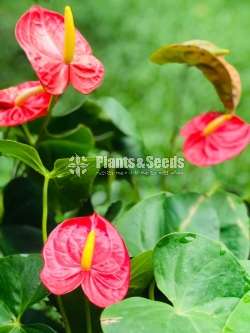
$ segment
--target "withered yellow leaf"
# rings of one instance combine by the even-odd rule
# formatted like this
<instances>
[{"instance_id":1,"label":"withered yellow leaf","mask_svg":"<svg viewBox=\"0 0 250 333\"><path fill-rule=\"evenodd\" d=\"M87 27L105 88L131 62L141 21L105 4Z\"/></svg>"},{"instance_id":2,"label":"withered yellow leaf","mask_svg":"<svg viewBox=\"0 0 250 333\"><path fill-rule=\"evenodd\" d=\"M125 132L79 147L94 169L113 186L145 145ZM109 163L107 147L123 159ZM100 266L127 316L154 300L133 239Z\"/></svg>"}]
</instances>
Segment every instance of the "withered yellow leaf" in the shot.
<instances>
[{"instance_id":1,"label":"withered yellow leaf","mask_svg":"<svg viewBox=\"0 0 250 333\"><path fill-rule=\"evenodd\" d=\"M239 102L241 94L241 84L240 77L236 69L224 59L224 55L229 54L228 50L219 48L210 42L197 40L193 40L179 44L166 45L154 52L151 56L151 61L158 64L177 63L183 63L192 66L196 66L214 86L220 98L226 109L231 110L235 109Z\"/></svg>"}]
</instances>

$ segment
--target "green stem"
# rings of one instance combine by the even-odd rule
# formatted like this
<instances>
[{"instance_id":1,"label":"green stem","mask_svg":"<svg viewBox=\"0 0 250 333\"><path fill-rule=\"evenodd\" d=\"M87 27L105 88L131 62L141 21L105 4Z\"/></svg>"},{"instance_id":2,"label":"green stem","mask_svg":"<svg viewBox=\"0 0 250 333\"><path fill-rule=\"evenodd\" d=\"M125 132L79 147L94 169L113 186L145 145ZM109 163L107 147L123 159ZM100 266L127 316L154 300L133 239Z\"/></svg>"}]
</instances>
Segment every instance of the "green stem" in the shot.
<instances>
[{"instance_id":1,"label":"green stem","mask_svg":"<svg viewBox=\"0 0 250 333\"><path fill-rule=\"evenodd\" d=\"M149 295L149 299L154 300L155 300L155 280L153 280L150 285L148 295Z\"/></svg>"},{"instance_id":2,"label":"green stem","mask_svg":"<svg viewBox=\"0 0 250 333\"><path fill-rule=\"evenodd\" d=\"M57 300L58 306L63 319L64 324L65 328L65 333L72 333L70 326L69 321L67 317L65 309L63 303L62 298L59 296L58 295Z\"/></svg>"},{"instance_id":3,"label":"green stem","mask_svg":"<svg viewBox=\"0 0 250 333\"><path fill-rule=\"evenodd\" d=\"M43 137L46 132L47 128L51 118L51 112L53 107L55 103L55 100L53 96L52 95L48 109L48 113L41 127L37 140L36 139L36 144L40 142L41 141Z\"/></svg>"},{"instance_id":4,"label":"green stem","mask_svg":"<svg viewBox=\"0 0 250 333\"><path fill-rule=\"evenodd\" d=\"M48 189L50 177L47 174L44 178L43 193L43 202L42 221L42 232L43 242L45 243L47 240L47 230L48 210ZM58 295L57 300L59 309L62 316L65 328L65 333L72 333L70 326L62 300L63 299L59 296Z\"/></svg>"},{"instance_id":5,"label":"green stem","mask_svg":"<svg viewBox=\"0 0 250 333\"><path fill-rule=\"evenodd\" d=\"M47 228L48 210L48 191L49 179L50 179L48 175L46 175L44 179L43 192L43 203L42 220L42 232L43 242L45 243L47 240Z\"/></svg>"},{"instance_id":6,"label":"green stem","mask_svg":"<svg viewBox=\"0 0 250 333\"><path fill-rule=\"evenodd\" d=\"M86 322L86 333L92 333L91 315L90 307L88 299L85 296L84 299L85 306Z\"/></svg>"},{"instance_id":7,"label":"green stem","mask_svg":"<svg viewBox=\"0 0 250 333\"><path fill-rule=\"evenodd\" d=\"M22 127L24 133L27 139L29 144L32 146L34 146L34 142L35 143L33 139L33 137L30 131L29 130L28 126L27 124L23 124Z\"/></svg>"}]
</instances>

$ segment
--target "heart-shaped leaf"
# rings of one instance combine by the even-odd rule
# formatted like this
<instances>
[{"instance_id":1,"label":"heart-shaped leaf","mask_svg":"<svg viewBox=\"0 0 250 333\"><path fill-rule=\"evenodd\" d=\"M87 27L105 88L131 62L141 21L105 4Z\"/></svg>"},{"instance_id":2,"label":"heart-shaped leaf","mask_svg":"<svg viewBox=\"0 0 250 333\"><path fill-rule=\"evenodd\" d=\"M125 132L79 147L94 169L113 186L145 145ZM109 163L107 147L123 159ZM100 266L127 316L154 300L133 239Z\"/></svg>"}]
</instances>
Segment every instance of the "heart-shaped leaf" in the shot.
<instances>
[{"instance_id":1,"label":"heart-shaped leaf","mask_svg":"<svg viewBox=\"0 0 250 333\"><path fill-rule=\"evenodd\" d=\"M188 231L201 234L213 239L217 240L221 239L240 259L247 259L249 252L249 220L246 208L242 200L238 197L229 193L223 192L218 192L210 197L205 195L194 193L188 193L178 194L170 196L164 193L152 196L141 201L126 212L115 221L116 226L124 238L132 256L134 256L149 250L152 250L160 238L169 233L177 231Z\"/></svg>"},{"instance_id":2,"label":"heart-shaped leaf","mask_svg":"<svg viewBox=\"0 0 250 333\"><path fill-rule=\"evenodd\" d=\"M0 140L0 153L6 156L8 156L17 159L33 169L34 170L43 175L47 174L47 171L42 162L38 153L35 148L25 144L10 140Z\"/></svg>"},{"instance_id":3,"label":"heart-shaped leaf","mask_svg":"<svg viewBox=\"0 0 250 333\"><path fill-rule=\"evenodd\" d=\"M190 41L179 44L166 45L154 52L151 57L151 61L158 64L175 63L184 63L191 66L196 66L214 86L222 102L227 109L234 110L237 106L239 102L241 94L241 83L239 74L235 68L232 65L225 61L223 57L227 52L219 49L211 43L204 41Z\"/></svg>"},{"instance_id":4,"label":"heart-shaped leaf","mask_svg":"<svg viewBox=\"0 0 250 333\"><path fill-rule=\"evenodd\" d=\"M150 301L143 298L131 298L104 310L101 321L104 333L123 333L128 332L133 333L140 332L149 333L153 332L158 333L166 332L171 333L220 333L229 315L240 299L250 287L250 281L247 274L237 260L224 245L193 233L176 233L164 237L156 246L153 257L154 273L157 286L171 302L172 306L159 302Z\"/></svg>"},{"instance_id":5,"label":"heart-shaped leaf","mask_svg":"<svg viewBox=\"0 0 250 333\"><path fill-rule=\"evenodd\" d=\"M21 319L26 310L31 306L41 300L47 295L47 291L42 287L39 276L42 264L42 261L40 255L15 255L13 256L5 257L0 259L0 332L6 333L10 332L21 333L42 333L44 332L49 333L54 331L48 327L40 324L22 325Z\"/></svg>"}]
</instances>

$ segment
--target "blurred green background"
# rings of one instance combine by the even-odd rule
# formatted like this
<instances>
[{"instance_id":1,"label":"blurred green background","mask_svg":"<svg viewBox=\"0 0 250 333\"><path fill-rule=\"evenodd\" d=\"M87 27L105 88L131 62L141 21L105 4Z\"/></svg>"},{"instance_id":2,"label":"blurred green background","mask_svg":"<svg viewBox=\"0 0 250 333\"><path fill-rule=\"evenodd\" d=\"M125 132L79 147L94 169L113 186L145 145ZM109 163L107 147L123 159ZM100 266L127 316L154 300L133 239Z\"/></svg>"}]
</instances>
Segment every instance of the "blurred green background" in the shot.
<instances>
[{"instance_id":1,"label":"blurred green background","mask_svg":"<svg viewBox=\"0 0 250 333\"><path fill-rule=\"evenodd\" d=\"M171 151L181 153L181 141L178 137L173 148L173 132L180 128L186 121L195 115L215 108L221 110L222 106L213 88L195 68L188 69L181 65L158 66L149 62L149 55L161 45L193 39L202 39L209 40L222 47L230 49L231 53L227 58L240 72L243 85L243 95L238 111L240 115L250 122L250 44L248 40L250 29L250 22L249 18L250 6L249 0L236 1L232 0L153 0L57 0L51 1L11 0L0 0L0 41L1 45L0 60L0 89L35 77L27 60L14 37L14 27L19 16L34 3L62 12L66 4L72 5L77 26L89 41L96 55L104 62L106 69L105 83L95 94L99 96L114 96L134 115L150 153L159 156L165 156ZM149 182L153 192L157 192L161 187L172 191L187 190L206 191L219 182L226 189L240 193L246 198L250 199L250 183L249 168L250 156L248 148L241 156L213 168L201 169L186 164L183 176L167 176L162 187L162 180Z\"/></svg>"}]
</instances>

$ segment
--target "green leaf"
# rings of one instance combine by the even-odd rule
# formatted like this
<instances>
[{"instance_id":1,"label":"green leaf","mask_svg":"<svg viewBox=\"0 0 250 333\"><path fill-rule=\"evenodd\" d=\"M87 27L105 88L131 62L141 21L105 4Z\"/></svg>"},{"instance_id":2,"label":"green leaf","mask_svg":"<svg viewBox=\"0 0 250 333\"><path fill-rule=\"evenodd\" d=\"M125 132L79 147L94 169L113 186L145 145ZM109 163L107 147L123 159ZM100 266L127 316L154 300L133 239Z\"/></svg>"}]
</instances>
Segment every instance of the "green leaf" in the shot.
<instances>
[{"instance_id":1,"label":"green leaf","mask_svg":"<svg viewBox=\"0 0 250 333\"><path fill-rule=\"evenodd\" d=\"M221 232L220 233L220 238L227 246L238 258L243 259L247 259L249 255L250 243L250 237L249 232L250 222L246 206L243 200L239 197L233 194L222 191L220 191L213 194L210 199L212 205L215 209L219 219Z\"/></svg>"},{"instance_id":2,"label":"green leaf","mask_svg":"<svg viewBox=\"0 0 250 333\"><path fill-rule=\"evenodd\" d=\"M249 317L250 311L250 291L243 296L243 297L230 316L222 332L223 333L245 333L249 332L250 322L250 315Z\"/></svg>"},{"instance_id":3,"label":"green leaf","mask_svg":"<svg viewBox=\"0 0 250 333\"><path fill-rule=\"evenodd\" d=\"M51 178L53 178L54 182L51 182L51 200L56 200L60 202L60 207L63 212L69 211L80 207L83 201L88 199L92 188L93 183L98 172L96 164L96 159L91 157L82 159L80 156L76 156L69 159L60 159L55 162L54 168L51 174Z\"/></svg>"},{"instance_id":4,"label":"green leaf","mask_svg":"<svg viewBox=\"0 0 250 333\"><path fill-rule=\"evenodd\" d=\"M100 117L105 120L111 120L116 127L122 132L126 135L129 136L133 137L137 139L141 139L140 138L139 132L133 117L132 116L118 101L111 97L104 97L98 100L98 104L102 109L102 113Z\"/></svg>"},{"instance_id":5,"label":"green leaf","mask_svg":"<svg viewBox=\"0 0 250 333\"><path fill-rule=\"evenodd\" d=\"M13 225L27 225L36 226L40 228L42 217L42 191L40 186L29 177L17 177L10 181L4 189L4 209L3 224Z\"/></svg>"},{"instance_id":6,"label":"green leaf","mask_svg":"<svg viewBox=\"0 0 250 333\"><path fill-rule=\"evenodd\" d=\"M178 194L170 196L164 193L152 196L141 201L126 212L115 221L116 226L124 238L132 256L137 255L153 248L159 239L165 235L172 232L178 231L182 232L187 231L198 233L215 240L222 240L229 248L237 256L241 259L247 259L249 251L249 220L245 205L239 197L225 192L218 192L210 197L201 194L193 193L188 193Z\"/></svg>"},{"instance_id":7,"label":"green leaf","mask_svg":"<svg viewBox=\"0 0 250 333\"><path fill-rule=\"evenodd\" d=\"M6 185L11 179L12 178L14 165L13 160L10 159L6 157L2 156L0 156L1 173L0 174L0 187L2 187Z\"/></svg>"},{"instance_id":8,"label":"green leaf","mask_svg":"<svg viewBox=\"0 0 250 333\"><path fill-rule=\"evenodd\" d=\"M75 111L63 117L53 118L49 126L49 132L62 132L74 129L77 125L82 124L90 128L95 137L96 148L97 147L101 149L110 151L115 150L127 152L136 153L144 151L144 145L135 122L132 116L121 104L111 97L105 97L98 100L92 100L88 99Z\"/></svg>"},{"instance_id":9,"label":"green leaf","mask_svg":"<svg viewBox=\"0 0 250 333\"><path fill-rule=\"evenodd\" d=\"M240 262L241 264L248 274L250 277L250 260L240 260Z\"/></svg>"},{"instance_id":10,"label":"green leaf","mask_svg":"<svg viewBox=\"0 0 250 333\"><path fill-rule=\"evenodd\" d=\"M188 311L192 308L196 308L208 304L212 306L211 302L215 302L220 298L225 298L225 302L229 298L234 297L238 298L242 296L250 286L250 282L246 273L238 261L226 247L221 243L210 240L202 236L190 233L175 233L164 237L157 245L154 252L154 268L155 276L158 288L168 297L175 307L182 311Z\"/></svg>"},{"instance_id":11,"label":"green leaf","mask_svg":"<svg viewBox=\"0 0 250 333\"><path fill-rule=\"evenodd\" d=\"M20 327L20 319L27 309L31 306L44 298L49 293L42 287L39 276L42 264L42 261L40 255L32 255L17 255L6 257L0 259L0 308L1 306L0 315L0 332L42 332L42 326ZM44 332L54 332L48 328Z\"/></svg>"},{"instance_id":12,"label":"green leaf","mask_svg":"<svg viewBox=\"0 0 250 333\"><path fill-rule=\"evenodd\" d=\"M108 183L103 182L103 184L97 183L93 190L91 201L94 208L96 212L97 212L101 215L105 215L108 219L108 220L112 221L118 218L123 212L127 206L131 206L131 204L136 202L138 196L135 189L128 180L120 178L112 180L114 181ZM114 206L115 202L118 204ZM120 201L121 197L123 202ZM102 178L105 180L105 177ZM122 204L118 203L121 202Z\"/></svg>"},{"instance_id":13,"label":"green leaf","mask_svg":"<svg viewBox=\"0 0 250 333\"><path fill-rule=\"evenodd\" d=\"M49 167L53 166L54 161L58 159L66 158L76 154L82 156L87 154L94 146L94 138L90 129L83 125L79 125L74 129L69 131L62 134L48 134L45 140L42 141L39 146L39 151L44 161L45 160Z\"/></svg>"},{"instance_id":14,"label":"green leaf","mask_svg":"<svg viewBox=\"0 0 250 333\"><path fill-rule=\"evenodd\" d=\"M115 305L105 309L101 317L101 324L104 333L137 333L141 332L146 333L172 333L175 331L171 331L171 327L173 320L178 318L178 315L174 316L173 312L170 306L161 302L157 302L138 297L133 297ZM183 321L176 325L176 333L192 333L195 331L190 331L187 325L188 321L183 318ZM182 331L184 327L186 331ZM170 322L171 318L172 322Z\"/></svg>"},{"instance_id":15,"label":"green leaf","mask_svg":"<svg viewBox=\"0 0 250 333\"><path fill-rule=\"evenodd\" d=\"M175 233L162 238L155 248L153 257L154 273L157 286L171 302L172 306L167 304L135 297L114 305L104 310L101 320L104 333L135 333L139 332L150 333L161 333L165 332L172 333L220 333L229 315L240 299L250 287L250 281L245 271L237 260L224 245L192 233Z\"/></svg>"},{"instance_id":16,"label":"green leaf","mask_svg":"<svg viewBox=\"0 0 250 333\"><path fill-rule=\"evenodd\" d=\"M115 221L115 225L119 232L121 233L130 252L131 256L135 256L139 254L153 249L157 242L161 237L169 232L169 227L165 219L165 208L166 194L162 192L161 194L155 195L144 200L143 200L131 208Z\"/></svg>"},{"instance_id":17,"label":"green leaf","mask_svg":"<svg viewBox=\"0 0 250 333\"><path fill-rule=\"evenodd\" d=\"M119 201L112 202L105 213L105 218L109 221L113 221L116 216L118 216L118 215L122 209L122 207L123 205L121 200L117 200Z\"/></svg>"},{"instance_id":18,"label":"green leaf","mask_svg":"<svg viewBox=\"0 0 250 333\"><path fill-rule=\"evenodd\" d=\"M44 175L48 172L47 171L43 164L37 151L32 147L28 145L20 143L15 141L7 140L0 140L0 151L3 155L11 157L17 159L33 169L34 170L43 175Z\"/></svg>"},{"instance_id":19,"label":"green leaf","mask_svg":"<svg viewBox=\"0 0 250 333\"><path fill-rule=\"evenodd\" d=\"M0 225L0 248L1 252L5 255L10 255L22 253L29 253L40 252L42 248L42 236L41 231L37 228L27 225L21 225L23 226L15 225Z\"/></svg>"},{"instance_id":20,"label":"green leaf","mask_svg":"<svg viewBox=\"0 0 250 333\"><path fill-rule=\"evenodd\" d=\"M75 90L73 87L69 86L66 91L59 99L53 108L52 112L52 116L55 117L61 117L69 114L81 107L86 100L86 96Z\"/></svg>"},{"instance_id":21,"label":"green leaf","mask_svg":"<svg viewBox=\"0 0 250 333\"><path fill-rule=\"evenodd\" d=\"M149 285L152 280L153 280L153 270L152 251L147 251L133 258L131 262L131 277L129 289L129 294L132 295L138 295L142 293Z\"/></svg>"},{"instance_id":22,"label":"green leaf","mask_svg":"<svg viewBox=\"0 0 250 333\"><path fill-rule=\"evenodd\" d=\"M203 234L215 239L219 239L219 222L216 213L210 203L206 201L206 197L203 195L192 193L179 194L170 196L164 193L163 193L144 199L128 211L115 222L116 226L123 236L130 251L133 256L148 250L152 250L161 237L169 233L176 231L190 231Z\"/></svg>"},{"instance_id":23,"label":"green leaf","mask_svg":"<svg viewBox=\"0 0 250 333\"><path fill-rule=\"evenodd\" d=\"M20 330L10 331L12 333L57 333L54 330L46 325L42 324L35 324L33 325L22 325Z\"/></svg>"}]
</instances>

